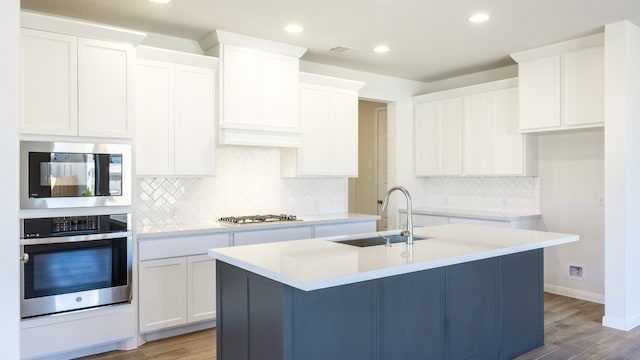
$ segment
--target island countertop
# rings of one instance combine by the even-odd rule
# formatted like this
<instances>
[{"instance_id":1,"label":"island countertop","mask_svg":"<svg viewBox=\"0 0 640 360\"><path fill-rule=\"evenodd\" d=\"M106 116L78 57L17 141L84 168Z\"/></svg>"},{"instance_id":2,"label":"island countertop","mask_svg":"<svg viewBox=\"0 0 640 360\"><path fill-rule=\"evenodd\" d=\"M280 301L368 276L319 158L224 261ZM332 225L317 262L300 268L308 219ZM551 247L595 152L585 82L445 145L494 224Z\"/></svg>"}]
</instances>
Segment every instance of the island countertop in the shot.
<instances>
[{"instance_id":1,"label":"island countertop","mask_svg":"<svg viewBox=\"0 0 640 360\"><path fill-rule=\"evenodd\" d=\"M366 247L358 247L339 243L341 240L377 236L377 233L351 235L211 249L208 252L211 257L246 270L304 291L309 291L397 275L505 255L574 242L579 240L579 235L496 227L472 224L449 224L414 229L414 235L428 238L424 240L416 240L412 246L397 242L390 247L382 245ZM396 230L381 233L384 234L398 234Z\"/></svg>"}]
</instances>

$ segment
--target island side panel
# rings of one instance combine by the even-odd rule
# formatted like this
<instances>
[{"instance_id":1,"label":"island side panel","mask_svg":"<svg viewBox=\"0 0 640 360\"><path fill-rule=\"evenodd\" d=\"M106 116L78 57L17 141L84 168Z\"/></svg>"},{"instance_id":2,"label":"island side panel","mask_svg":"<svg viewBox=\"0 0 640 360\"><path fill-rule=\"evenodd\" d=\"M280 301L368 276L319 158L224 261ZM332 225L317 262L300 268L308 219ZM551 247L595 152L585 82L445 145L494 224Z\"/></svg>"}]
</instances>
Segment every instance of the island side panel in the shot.
<instances>
[{"instance_id":1,"label":"island side panel","mask_svg":"<svg viewBox=\"0 0 640 360\"><path fill-rule=\"evenodd\" d=\"M448 359L454 360L463 359L498 359L499 349L498 337L499 331L499 319L498 258L490 258L446 267L446 302L445 306L446 322L445 332L447 337Z\"/></svg>"},{"instance_id":2,"label":"island side panel","mask_svg":"<svg viewBox=\"0 0 640 360\"><path fill-rule=\"evenodd\" d=\"M247 310L248 306L248 279L246 271L217 260L216 263L216 287L217 303L216 308L217 320L217 359L232 359L243 360L248 359L249 349L249 315Z\"/></svg>"},{"instance_id":3,"label":"island side panel","mask_svg":"<svg viewBox=\"0 0 640 360\"><path fill-rule=\"evenodd\" d=\"M248 305L249 319L249 359L272 360L276 360L291 359L291 355L285 356L284 352L285 336L285 322L289 324L289 312L285 300L286 294L290 294L290 288L278 282L253 274L248 274L248 285L249 301Z\"/></svg>"},{"instance_id":4,"label":"island side panel","mask_svg":"<svg viewBox=\"0 0 640 360\"><path fill-rule=\"evenodd\" d=\"M501 359L511 359L528 351L544 344L544 315L543 280L543 249L537 249L526 252L518 253L502 257L500 264L501 268L502 306L502 344Z\"/></svg>"},{"instance_id":5,"label":"island side panel","mask_svg":"<svg viewBox=\"0 0 640 360\"><path fill-rule=\"evenodd\" d=\"M338 359L361 360L370 360L375 358L375 343L377 328L376 324L375 291L376 286L373 280L307 292L292 288L293 326L292 337L293 359L315 360Z\"/></svg>"},{"instance_id":6,"label":"island side panel","mask_svg":"<svg viewBox=\"0 0 640 360\"><path fill-rule=\"evenodd\" d=\"M379 279L379 295L379 351L381 360L446 359L445 336L445 320L444 267Z\"/></svg>"}]
</instances>

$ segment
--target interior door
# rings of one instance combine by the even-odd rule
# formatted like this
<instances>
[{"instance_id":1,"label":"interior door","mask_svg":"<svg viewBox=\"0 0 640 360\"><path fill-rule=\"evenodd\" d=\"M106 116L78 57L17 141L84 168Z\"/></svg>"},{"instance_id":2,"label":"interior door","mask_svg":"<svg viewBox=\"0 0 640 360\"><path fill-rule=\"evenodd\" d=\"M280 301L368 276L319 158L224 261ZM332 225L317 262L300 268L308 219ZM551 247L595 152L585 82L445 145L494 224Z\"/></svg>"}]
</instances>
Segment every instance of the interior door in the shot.
<instances>
[{"instance_id":1,"label":"interior door","mask_svg":"<svg viewBox=\"0 0 640 360\"><path fill-rule=\"evenodd\" d=\"M381 213L379 207L384 199L388 188L388 170L387 139L387 107L375 108L376 141L377 163L377 214L381 216L380 220L377 221L377 231L388 230L388 219L387 212Z\"/></svg>"}]
</instances>

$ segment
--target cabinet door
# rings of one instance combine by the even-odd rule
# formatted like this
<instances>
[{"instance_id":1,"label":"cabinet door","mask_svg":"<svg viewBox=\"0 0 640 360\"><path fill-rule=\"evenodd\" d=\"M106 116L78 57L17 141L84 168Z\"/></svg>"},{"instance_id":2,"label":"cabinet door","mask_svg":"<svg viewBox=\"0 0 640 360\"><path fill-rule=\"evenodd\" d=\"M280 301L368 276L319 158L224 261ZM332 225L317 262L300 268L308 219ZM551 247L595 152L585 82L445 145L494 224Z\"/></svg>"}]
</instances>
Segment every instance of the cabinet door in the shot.
<instances>
[{"instance_id":1,"label":"cabinet door","mask_svg":"<svg viewBox=\"0 0 640 360\"><path fill-rule=\"evenodd\" d=\"M78 106L77 99L77 38L70 36L27 29L21 29L21 92L20 133L51 135L77 135Z\"/></svg>"},{"instance_id":2,"label":"cabinet door","mask_svg":"<svg viewBox=\"0 0 640 360\"><path fill-rule=\"evenodd\" d=\"M78 81L79 121L79 135L84 136L109 137L118 137L127 138L133 136L130 121L135 110L132 102L134 88L131 74L133 68L135 53L131 45L79 38L78 43Z\"/></svg>"},{"instance_id":3,"label":"cabinet door","mask_svg":"<svg viewBox=\"0 0 640 360\"><path fill-rule=\"evenodd\" d=\"M331 157L329 152L330 148L329 107L329 101L330 93L326 88L319 86L308 84L302 84L300 87L300 105L301 145L297 152L297 173L300 175L325 175L329 173L331 164L330 159Z\"/></svg>"},{"instance_id":4,"label":"cabinet door","mask_svg":"<svg viewBox=\"0 0 640 360\"><path fill-rule=\"evenodd\" d=\"M187 297L186 288L186 257L139 262L139 302L140 332L144 333L174 326L185 324L187 320L186 301Z\"/></svg>"},{"instance_id":5,"label":"cabinet door","mask_svg":"<svg viewBox=\"0 0 640 360\"><path fill-rule=\"evenodd\" d=\"M483 93L464 97L464 136L465 140L464 159L464 168L465 174L472 175L488 175L492 173L492 93Z\"/></svg>"},{"instance_id":6,"label":"cabinet door","mask_svg":"<svg viewBox=\"0 0 640 360\"><path fill-rule=\"evenodd\" d=\"M560 77L560 55L519 64L519 75L520 107L520 130L527 131L525 130L547 129L561 126L560 90L561 92Z\"/></svg>"},{"instance_id":7,"label":"cabinet door","mask_svg":"<svg viewBox=\"0 0 640 360\"><path fill-rule=\"evenodd\" d=\"M517 88L512 88L493 92L491 97L492 113L491 130L492 138L491 143L492 165L492 175L522 175L525 173L524 164L525 153L527 149L525 148L524 135L519 132L518 111L518 92Z\"/></svg>"},{"instance_id":8,"label":"cabinet door","mask_svg":"<svg viewBox=\"0 0 640 360\"><path fill-rule=\"evenodd\" d=\"M174 129L175 153L175 175L215 175L215 133L214 110L214 73L212 69L181 65L175 65L175 122Z\"/></svg>"},{"instance_id":9,"label":"cabinet door","mask_svg":"<svg viewBox=\"0 0 640 360\"><path fill-rule=\"evenodd\" d=\"M215 260L207 255L201 255L197 256L189 256L187 259L187 272L188 276L187 283L187 297L188 301L187 308L187 321L192 322L213 319L216 317L216 280Z\"/></svg>"},{"instance_id":10,"label":"cabinet door","mask_svg":"<svg viewBox=\"0 0 640 360\"><path fill-rule=\"evenodd\" d=\"M298 89L299 67L299 60L294 57L261 52L261 67L260 71L261 93L263 117L263 125L269 127L281 128L298 131Z\"/></svg>"},{"instance_id":11,"label":"cabinet door","mask_svg":"<svg viewBox=\"0 0 640 360\"><path fill-rule=\"evenodd\" d=\"M168 175L173 173L173 155L174 151L173 128L174 122L173 79L173 65L163 62L139 59L137 64L136 73L136 169L137 175Z\"/></svg>"},{"instance_id":12,"label":"cabinet door","mask_svg":"<svg viewBox=\"0 0 640 360\"><path fill-rule=\"evenodd\" d=\"M331 156L331 172L333 175L357 177L358 171L358 97L356 92L334 90L330 92L329 111L329 121L330 125L329 129L330 137L329 149Z\"/></svg>"},{"instance_id":13,"label":"cabinet door","mask_svg":"<svg viewBox=\"0 0 640 360\"><path fill-rule=\"evenodd\" d=\"M439 141L440 175L462 175L462 98L454 98L441 101L438 105L439 119Z\"/></svg>"},{"instance_id":14,"label":"cabinet door","mask_svg":"<svg viewBox=\"0 0 640 360\"><path fill-rule=\"evenodd\" d=\"M600 125L604 122L604 47L597 47L573 52L563 55L562 81L563 97L563 117L564 125L568 127L580 127Z\"/></svg>"},{"instance_id":15,"label":"cabinet door","mask_svg":"<svg viewBox=\"0 0 640 360\"><path fill-rule=\"evenodd\" d=\"M220 120L223 126L231 124L240 125L254 125L262 123L261 94L259 83L260 69L260 51L229 45L223 45L222 82L222 116Z\"/></svg>"},{"instance_id":16,"label":"cabinet door","mask_svg":"<svg viewBox=\"0 0 640 360\"><path fill-rule=\"evenodd\" d=\"M438 108L437 103L433 102L420 103L415 105L414 142L415 171L418 176L439 175L439 145L440 139L438 135L439 131L438 120Z\"/></svg>"}]
</instances>

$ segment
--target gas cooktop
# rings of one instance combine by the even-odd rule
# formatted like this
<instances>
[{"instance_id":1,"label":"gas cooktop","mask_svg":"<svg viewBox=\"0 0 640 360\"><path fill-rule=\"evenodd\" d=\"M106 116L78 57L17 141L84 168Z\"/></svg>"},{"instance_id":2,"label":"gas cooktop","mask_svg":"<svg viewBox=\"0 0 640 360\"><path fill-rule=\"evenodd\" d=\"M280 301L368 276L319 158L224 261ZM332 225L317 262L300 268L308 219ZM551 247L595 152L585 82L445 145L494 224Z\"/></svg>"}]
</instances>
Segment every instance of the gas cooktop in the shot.
<instances>
[{"instance_id":1,"label":"gas cooktop","mask_svg":"<svg viewBox=\"0 0 640 360\"><path fill-rule=\"evenodd\" d=\"M282 214L277 215L269 214L267 215L255 215L232 217L222 217L217 220L220 222L231 224L243 225L246 224L269 223L276 222L301 221L301 219L297 219L296 215Z\"/></svg>"}]
</instances>

